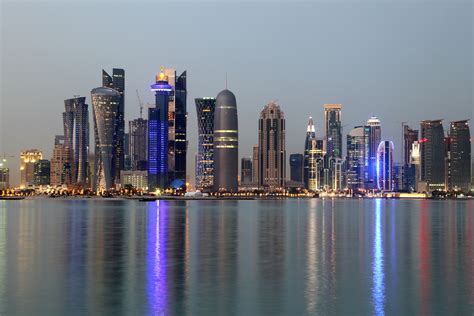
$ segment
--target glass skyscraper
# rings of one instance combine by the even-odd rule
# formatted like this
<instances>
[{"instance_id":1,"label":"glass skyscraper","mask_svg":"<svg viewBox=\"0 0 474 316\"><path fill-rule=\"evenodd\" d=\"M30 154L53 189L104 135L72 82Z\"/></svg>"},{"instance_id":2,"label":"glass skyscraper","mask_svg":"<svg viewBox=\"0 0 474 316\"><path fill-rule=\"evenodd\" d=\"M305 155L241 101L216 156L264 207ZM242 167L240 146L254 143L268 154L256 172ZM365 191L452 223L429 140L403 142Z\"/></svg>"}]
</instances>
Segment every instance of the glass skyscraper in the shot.
<instances>
[{"instance_id":1,"label":"glass skyscraper","mask_svg":"<svg viewBox=\"0 0 474 316\"><path fill-rule=\"evenodd\" d=\"M377 173L376 169L377 165L377 152L381 139L381 126L380 121L377 117L372 117L367 121L366 130L368 143L366 144L366 148L367 154L365 159L366 173L366 188L375 189L377 186Z\"/></svg>"},{"instance_id":2,"label":"glass skyscraper","mask_svg":"<svg viewBox=\"0 0 474 316\"><path fill-rule=\"evenodd\" d=\"M325 133L327 148L327 155L330 157L342 158L342 133L341 116L342 104L324 104L325 118Z\"/></svg>"},{"instance_id":3,"label":"glass skyscraper","mask_svg":"<svg viewBox=\"0 0 474 316\"><path fill-rule=\"evenodd\" d=\"M148 120L141 118L129 121L129 154L131 162L131 166L132 170L147 170L147 148L148 126Z\"/></svg>"},{"instance_id":4,"label":"glass skyscraper","mask_svg":"<svg viewBox=\"0 0 474 316\"><path fill-rule=\"evenodd\" d=\"M197 116L198 132L198 149L196 165L196 187L199 189L207 189L212 188L214 176L214 116L216 103L216 99L213 97L206 97L202 98L196 98L195 100Z\"/></svg>"},{"instance_id":5,"label":"glass skyscraper","mask_svg":"<svg viewBox=\"0 0 474 316\"><path fill-rule=\"evenodd\" d=\"M315 129L312 117L309 117L309 118L305 140L304 151L304 159L303 164L304 162L303 171L303 180L306 188L309 188L309 167L310 151L312 150L313 146L312 141L316 139L316 136Z\"/></svg>"},{"instance_id":6,"label":"glass skyscraper","mask_svg":"<svg viewBox=\"0 0 474 316\"><path fill-rule=\"evenodd\" d=\"M290 180L292 181L299 182L303 182L303 155L298 153L294 153L296 154L290 154L289 158L290 170Z\"/></svg>"},{"instance_id":7,"label":"glass skyscraper","mask_svg":"<svg viewBox=\"0 0 474 316\"><path fill-rule=\"evenodd\" d=\"M444 131L442 123L442 120L426 120L421 122L421 137L419 141L421 145L421 179L426 185L427 191L440 190L445 190L446 186L445 180L445 142Z\"/></svg>"},{"instance_id":8,"label":"glass skyscraper","mask_svg":"<svg viewBox=\"0 0 474 316\"><path fill-rule=\"evenodd\" d=\"M114 160L116 172L114 181L117 183L120 183L120 170L124 170L124 158L125 150L124 146L125 138L125 110L124 112L125 104L125 71L122 69L114 68L111 76L104 70L102 70L102 86L105 87L111 88L119 92L119 103L117 111L116 120L116 132L117 134L115 140L115 156Z\"/></svg>"},{"instance_id":9,"label":"glass skyscraper","mask_svg":"<svg viewBox=\"0 0 474 316\"><path fill-rule=\"evenodd\" d=\"M155 92L155 107L148 110L148 180L149 190L161 189L165 189L169 186L168 171L168 135L169 113L168 111L169 101L174 95L173 87L168 84L168 78L164 73L162 68L160 73L156 78L156 82L150 86L151 91Z\"/></svg>"},{"instance_id":10,"label":"glass skyscraper","mask_svg":"<svg viewBox=\"0 0 474 316\"><path fill-rule=\"evenodd\" d=\"M461 190L464 192L469 192L471 184L471 153L470 132L468 120L458 121L450 122L450 129L449 133L450 145L450 174L449 189L456 189Z\"/></svg>"},{"instance_id":11,"label":"glass skyscraper","mask_svg":"<svg viewBox=\"0 0 474 316\"><path fill-rule=\"evenodd\" d=\"M91 94L93 110L94 125L96 150L95 155L95 172L94 188L101 190L108 190L112 188L117 177L116 174L120 172L116 165L117 153L117 142L116 138L119 137L117 114L120 108L121 96L119 92L111 88L103 87L92 89Z\"/></svg>"},{"instance_id":12,"label":"glass skyscraper","mask_svg":"<svg viewBox=\"0 0 474 316\"><path fill-rule=\"evenodd\" d=\"M356 126L347 136L347 184L350 189L363 189L365 182L365 165L367 149L366 150L367 138L367 134L364 126Z\"/></svg>"},{"instance_id":13,"label":"glass skyscraper","mask_svg":"<svg viewBox=\"0 0 474 316\"><path fill-rule=\"evenodd\" d=\"M394 191L394 164L393 159L394 147L393 142L389 141L380 141L377 151L377 173L378 189L382 191Z\"/></svg>"}]
</instances>

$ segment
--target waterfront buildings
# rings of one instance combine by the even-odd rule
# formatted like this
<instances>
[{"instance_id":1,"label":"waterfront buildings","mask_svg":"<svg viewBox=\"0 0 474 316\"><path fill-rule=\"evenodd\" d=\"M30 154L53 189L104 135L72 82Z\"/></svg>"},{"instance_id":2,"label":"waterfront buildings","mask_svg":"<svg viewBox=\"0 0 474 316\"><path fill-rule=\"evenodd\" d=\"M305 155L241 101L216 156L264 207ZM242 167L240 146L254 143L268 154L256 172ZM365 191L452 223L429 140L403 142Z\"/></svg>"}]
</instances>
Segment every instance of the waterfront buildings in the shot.
<instances>
[{"instance_id":1,"label":"waterfront buildings","mask_svg":"<svg viewBox=\"0 0 474 316\"><path fill-rule=\"evenodd\" d=\"M122 97L120 93L115 89L104 87L92 89L91 94L93 111L96 151L95 154L96 159L95 166L95 177L94 189L107 190L112 189L116 179L120 177L116 175L120 170L115 160L120 158L116 151L123 142L117 141L116 137L120 137L121 133L118 128L120 123L117 117L121 108Z\"/></svg>"},{"instance_id":2,"label":"waterfront buildings","mask_svg":"<svg viewBox=\"0 0 474 316\"><path fill-rule=\"evenodd\" d=\"M162 67L160 74L156 76L156 82L151 85L151 89L155 94L155 107L148 109L148 185L150 190L161 189L166 189L169 185L168 170L168 148L169 144L168 139L169 131L168 127L169 121L169 111L168 113L169 100L173 97L174 93L173 87L169 85L167 76L164 73Z\"/></svg>"},{"instance_id":3,"label":"waterfront buildings","mask_svg":"<svg viewBox=\"0 0 474 316\"><path fill-rule=\"evenodd\" d=\"M238 188L238 124L237 107L235 95L227 89L220 92L216 99L216 106L214 118L214 191L237 192Z\"/></svg>"},{"instance_id":4,"label":"waterfront buildings","mask_svg":"<svg viewBox=\"0 0 474 316\"><path fill-rule=\"evenodd\" d=\"M129 152L131 168L133 170L147 170L147 148L148 126L148 120L142 118L138 118L131 121L129 121Z\"/></svg>"},{"instance_id":5,"label":"waterfront buildings","mask_svg":"<svg viewBox=\"0 0 474 316\"><path fill-rule=\"evenodd\" d=\"M405 165L410 164L411 156L411 152L412 146L415 141L418 141L418 130L415 130L409 127L408 125L404 124L403 127L403 162Z\"/></svg>"},{"instance_id":6,"label":"waterfront buildings","mask_svg":"<svg viewBox=\"0 0 474 316\"><path fill-rule=\"evenodd\" d=\"M325 133L327 148L327 155L330 157L342 158L342 133L341 116L342 104L324 104L325 120Z\"/></svg>"},{"instance_id":7,"label":"waterfront buildings","mask_svg":"<svg viewBox=\"0 0 474 316\"><path fill-rule=\"evenodd\" d=\"M63 112L64 138L64 145L70 151L69 156L71 160L67 162L71 165L72 175L72 183L86 185L88 181L88 165L89 143L89 117L88 106L85 102L86 97L73 97L75 98L64 100L65 112Z\"/></svg>"},{"instance_id":8,"label":"waterfront buildings","mask_svg":"<svg viewBox=\"0 0 474 316\"><path fill-rule=\"evenodd\" d=\"M50 163L50 186L68 185L72 185L72 173L71 166L70 162L72 158L71 156L71 152L65 144L65 137L61 135L55 137L53 153Z\"/></svg>"},{"instance_id":9,"label":"waterfront buildings","mask_svg":"<svg viewBox=\"0 0 474 316\"><path fill-rule=\"evenodd\" d=\"M124 188L128 185L131 185L134 189L141 190L147 190L148 188L148 174L147 170L122 170L121 173L120 179L121 187Z\"/></svg>"},{"instance_id":10,"label":"waterfront buildings","mask_svg":"<svg viewBox=\"0 0 474 316\"><path fill-rule=\"evenodd\" d=\"M269 102L261 112L259 122L259 182L258 186L262 187L271 192L284 187L286 175L286 161L285 138L285 121L284 114L279 105L274 102Z\"/></svg>"},{"instance_id":11,"label":"waterfront buildings","mask_svg":"<svg viewBox=\"0 0 474 316\"><path fill-rule=\"evenodd\" d=\"M290 154L289 158L290 170L290 180L292 181L299 182L303 182L303 155L298 153L294 153L296 154Z\"/></svg>"},{"instance_id":12,"label":"waterfront buildings","mask_svg":"<svg viewBox=\"0 0 474 316\"><path fill-rule=\"evenodd\" d=\"M419 141L421 145L421 181L424 182L428 191L441 190L446 190L445 177L445 153L444 132L442 122L442 120L426 120L421 122L421 137Z\"/></svg>"},{"instance_id":13,"label":"waterfront buildings","mask_svg":"<svg viewBox=\"0 0 474 316\"><path fill-rule=\"evenodd\" d=\"M43 186L50 185L50 160L40 159L34 165L34 184L37 186Z\"/></svg>"},{"instance_id":14,"label":"waterfront buildings","mask_svg":"<svg viewBox=\"0 0 474 316\"><path fill-rule=\"evenodd\" d=\"M252 182L257 185L258 185L259 174L258 165L258 161L259 147L258 145L254 145L252 151Z\"/></svg>"},{"instance_id":15,"label":"waterfront buildings","mask_svg":"<svg viewBox=\"0 0 474 316\"><path fill-rule=\"evenodd\" d=\"M0 190L4 189L9 188L9 167L8 169L7 159L3 158L0 161Z\"/></svg>"},{"instance_id":16,"label":"waterfront buildings","mask_svg":"<svg viewBox=\"0 0 474 316\"><path fill-rule=\"evenodd\" d=\"M198 150L196 164L196 187L199 189L212 188L214 176L214 116L216 103L216 99L213 97L205 97L203 98L196 98L195 101L197 117L198 133Z\"/></svg>"},{"instance_id":17,"label":"waterfront buildings","mask_svg":"<svg viewBox=\"0 0 474 316\"><path fill-rule=\"evenodd\" d=\"M378 189L382 191L389 191L389 192L394 190L394 163L393 159L394 151L394 147L393 142L389 141L381 141L378 147L377 154L377 173Z\"/></svg>"},{"instance_id":18,"label":"waterfront buildings","mask_svg":"<svg viewBox=\"0 0 474 316\"><path fill-rule=\"evenodd\" d=\"M351 189L363 189L365 184L365 162L367 150L366 151L367 138L367 134L364 126L355 126L347 136L347 186Z\"/></svg>"},{"instance_id":19,"label":"waterfront buildings","mask_svg":"<svg viewBox=\"0 0 474 316\"><path fill-rule=\"evenodd\" d=\"M449 164L450 168L448 185L450 190L460 190L464 192L469 192L471 184L471 153L470 132L468 120L463 120L457 121L450 122L449 137L450 149Z\"/></svg>"},{"instance_id":20,"label":"waterfront buildings","mask_svg":"<svg viewBox=\"0 0 474 316\"><path fill-rule=\"evenodd\" d=\"M124 145L125 133L125 71L122 69L114 68L111 76L104 70L102 70L102 87L110 88L113 89L119 93L118 102L115 119L115 132L116 134L114 138L114 168L113 166L114 174L113 182L119 183L120 170L124 170L124 157L125 149Z\"/></svg>"},{"instance_id":21,"label":"waterfront buildings","mask_svg":"<svg viewBox=\"0 0 474 316\"><path fill-rule=\"evenodd\" d=\"M366 171L366 188L375 189L377 186L377 172L376 168L377 164L377 150L381 140L381 127L380 120L373 116L367 122L365 129L367 134L366 139L367 139L366 150L365 165Z\"/></svg>"},{"instance_id":22,"label":"waterfront buildings","mask_svg":"<svg viewBox=\"0 0 474 316\"><path fill-rule=\"evenodd\" d=\"M241 184L248 184L252 183L252 160L253 159L244 157L244 158L241 159L241 175L240 180Z\"/></svg>"},{"instance_id":23,"label":"waterfront buildings","mask_svg":"<svg viewBox=\"0 0 474 316\"><path fill-rule=\"evenodd\" d=\"M412 186L416 192L419 192L424 191L420 189L421 169L421 151L420 144L417 140L412 143L412 147L410 151L410 158L409 162L410 166L413 166L413 173L414 173Z\"/></svg>"},{"instance_id":24,"label":"waterfront buildings","mask_svg":"<svg viewBox=\"0 0 474 316\"><path fill-rule=\"evenodd\" d=\"M35 149L25 150L20 153L20 186L22 188L35 185L34 170L34 166L37 161L42 159L42 151Z\"/></svg>"},{"instance_id":25,"label":"waterfront buildings","mask_svg":"<svg viewBox=\"0 0 474 316\"><path fill-rule=\"evenodd\" d=\"M313 147L313 142L316 138L315 128L314 125L312 117L309 117L309 121L308 122L304 148L303 167L303 180L306 188L309 188L309 175L310 151L315 150Z\"/></svg>"}]
</instances>

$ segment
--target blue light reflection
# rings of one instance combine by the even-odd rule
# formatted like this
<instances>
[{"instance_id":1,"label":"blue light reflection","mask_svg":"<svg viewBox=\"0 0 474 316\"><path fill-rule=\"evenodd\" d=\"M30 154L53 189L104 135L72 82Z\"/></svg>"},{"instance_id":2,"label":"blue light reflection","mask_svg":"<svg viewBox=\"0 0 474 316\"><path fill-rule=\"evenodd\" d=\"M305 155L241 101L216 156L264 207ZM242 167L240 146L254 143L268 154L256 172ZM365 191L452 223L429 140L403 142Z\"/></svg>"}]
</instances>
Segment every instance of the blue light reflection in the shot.
<instances>
[{"instance_id":1,"label":"blue light reflection","mask_svg":"<svg viewBox=\"0 0 474 316\"><path fill-rule=\"evenodd\" d=\"M382 239L382 234L381 203L381 199L376 199L375 220L374 246L373 251L373 263L372 267L373 271L373 280L372 297L374 305L374 313L377 315L384 315L385 295L385 290L384 259L384 251Z\"/></svg>"}]
</instances>

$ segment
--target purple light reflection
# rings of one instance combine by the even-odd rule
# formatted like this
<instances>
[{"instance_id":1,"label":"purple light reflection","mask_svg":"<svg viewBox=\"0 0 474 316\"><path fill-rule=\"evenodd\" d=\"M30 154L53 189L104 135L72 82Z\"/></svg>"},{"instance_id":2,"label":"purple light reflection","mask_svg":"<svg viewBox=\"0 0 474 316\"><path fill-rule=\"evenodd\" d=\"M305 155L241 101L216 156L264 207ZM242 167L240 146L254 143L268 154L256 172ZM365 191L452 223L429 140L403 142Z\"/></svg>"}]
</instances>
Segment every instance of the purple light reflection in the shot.
<instances>
[{"instance_id":1,"label":"purple light reflection","mask_svg":"<svg viewBox=\"0 0 474 316\"><path fill-rule=\"evenodd\" d=\"M166 254L167 212L168 206L167 201L157 201L148 203L147 226L147 255L146 278L146 292L148 304L148 315L167 315L167 303L168 295L166 285L167 270L166 263Z\"/></svg>"}]
</instances>

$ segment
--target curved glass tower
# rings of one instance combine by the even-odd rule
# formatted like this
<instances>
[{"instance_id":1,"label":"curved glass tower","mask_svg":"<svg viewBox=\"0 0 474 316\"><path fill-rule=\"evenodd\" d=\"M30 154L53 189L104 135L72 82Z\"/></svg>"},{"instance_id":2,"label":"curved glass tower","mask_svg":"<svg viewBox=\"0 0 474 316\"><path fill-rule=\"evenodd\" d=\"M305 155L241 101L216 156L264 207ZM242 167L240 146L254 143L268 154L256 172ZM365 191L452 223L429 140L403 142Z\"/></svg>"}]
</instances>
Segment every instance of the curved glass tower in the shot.
<instances>
[{"instance_id":1,"label":"curved glass tower","mask_svg":"<svg viewBox=\"0 0 474 316\"><path fill-rule=\"evenodd\" d=\"M216 105L214 119L214 191L238 192L238 121L236 99L234 94L227 89L220 92L216 99Z\"/></svg>"},{"instance_id":2,"label":"curved glass tower","mask_svg":"<svg viewBox=\"0 0 474 316\"><path fill-rule=\"evenodd\" d=\"M116 174L119 170L116 169L116 157L118 128L117 117L120 105L120 93L112 88L102 87L92 89L91 94L93 110L94 127L96 140L96 155L95 176L96 174L95 189L99 188L107 190L112 188Z\"/></svg>"}]
</instances>

